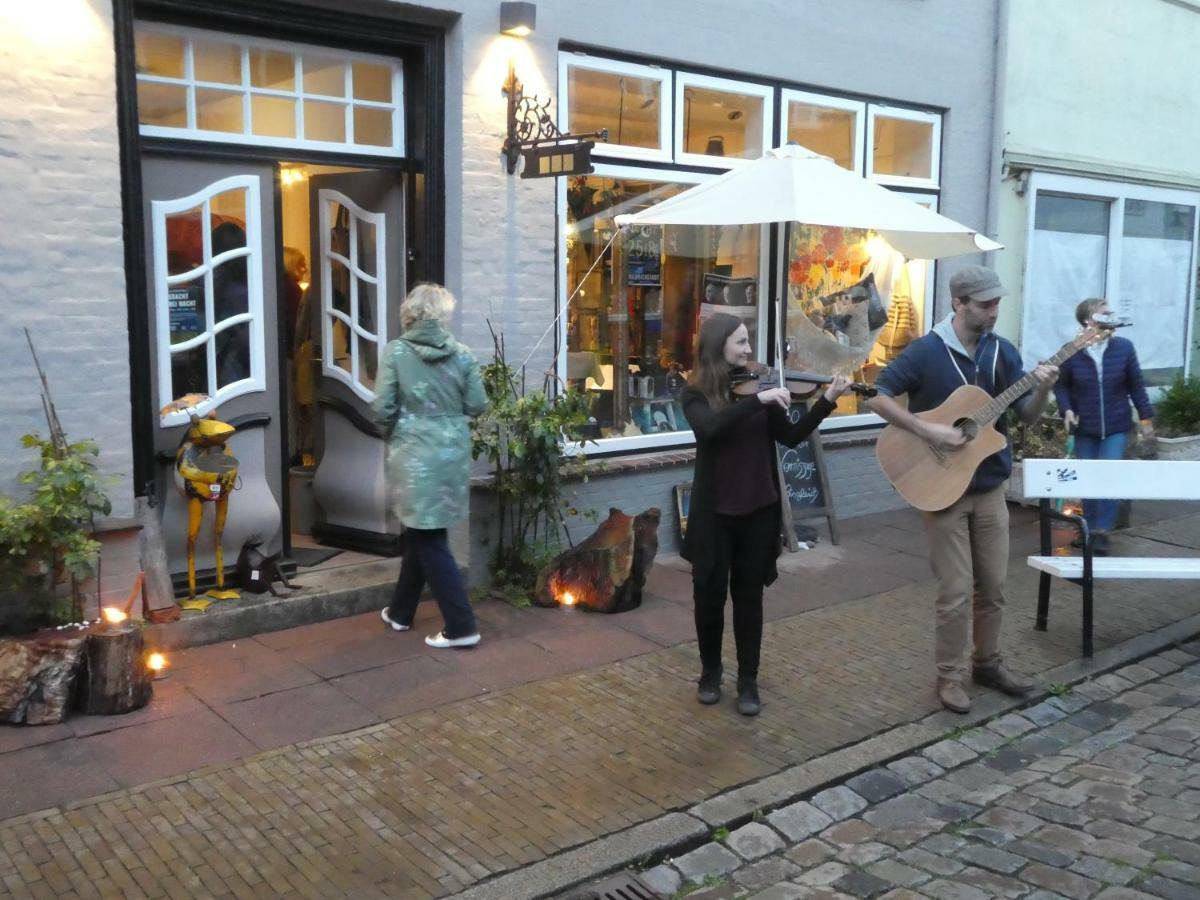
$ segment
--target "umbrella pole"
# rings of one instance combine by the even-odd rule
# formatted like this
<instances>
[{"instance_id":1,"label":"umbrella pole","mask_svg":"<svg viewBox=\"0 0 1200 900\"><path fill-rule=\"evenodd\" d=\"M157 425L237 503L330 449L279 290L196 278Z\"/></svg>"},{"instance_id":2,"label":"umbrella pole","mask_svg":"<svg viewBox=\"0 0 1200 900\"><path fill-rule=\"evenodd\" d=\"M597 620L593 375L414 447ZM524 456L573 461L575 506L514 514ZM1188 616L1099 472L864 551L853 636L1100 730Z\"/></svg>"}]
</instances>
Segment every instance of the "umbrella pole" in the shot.
<instances>
[{"instance_id":1,"label":"umbrella pole","mask_svg":"<svg viewBox=\"0 0 1200 900\"><path fill-rule=\"evenodd\" d=\"M624 241L619 232L617 241L613 244L613 280L612 303L609 314L610 340L613 356L613 427L623 430L629 413L628 383L629 377L628 354L628 315L625 254L623 248Z\"/></svg>"}]
</instances>

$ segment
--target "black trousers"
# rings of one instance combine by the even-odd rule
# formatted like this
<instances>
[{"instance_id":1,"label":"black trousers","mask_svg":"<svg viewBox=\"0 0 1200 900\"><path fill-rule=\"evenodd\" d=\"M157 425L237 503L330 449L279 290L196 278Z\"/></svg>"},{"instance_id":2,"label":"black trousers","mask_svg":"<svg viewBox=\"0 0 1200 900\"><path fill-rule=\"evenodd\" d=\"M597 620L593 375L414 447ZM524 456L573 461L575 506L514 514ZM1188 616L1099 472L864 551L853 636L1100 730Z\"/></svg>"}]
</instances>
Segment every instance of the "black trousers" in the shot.
<instances>
[{"instance_id":1,"label":"black trousers","mask_svg":"<svg viewBox=\"0 0 1200 900\"><path fill-rule=\"evenodd\" d=\"M694 614L702 666L709 670L720 665L724 620L724 610L727 594L732 597L734 634L737 656L739 678L758 678L763 622L762 600L765 576L775 558L779 538L775 531L777 520L774 505L769 505L746 515L734 516L717 515L715 557L707 578L694 581Z\"/></svg>"},{"instance_id":2,"label":"black trousers","mask_svg":"<svg viewBox=\"0 0 1200 900\"><path fill-rule=\"evenodd\" d=\"M474 634L478 629L458 567L449 548L446 529L429 530L406 528L404 534L404 549L401 569L389 609L389 617L400 624L411 625L424 587L428 583L437 602L445 623L443 633L446 638L458 638Z\"/></svg>"}]
</instances>

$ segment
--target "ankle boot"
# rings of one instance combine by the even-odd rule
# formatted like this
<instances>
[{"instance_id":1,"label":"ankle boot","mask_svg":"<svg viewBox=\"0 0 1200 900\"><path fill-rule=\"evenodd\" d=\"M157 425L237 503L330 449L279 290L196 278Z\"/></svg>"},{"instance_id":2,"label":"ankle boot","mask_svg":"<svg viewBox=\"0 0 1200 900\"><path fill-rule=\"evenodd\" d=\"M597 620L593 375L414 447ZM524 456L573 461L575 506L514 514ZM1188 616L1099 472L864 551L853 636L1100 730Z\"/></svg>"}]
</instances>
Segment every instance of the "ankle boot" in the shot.
<instances>
[{"instance_id":1,"label":"ankle boot","mask_svg":"<svg viewBox=\"0 0 1200 900\"><path fill-rule=\"evenodd\" d=\"M1033 689L1035 685L1033 681L1010 671L999 662L988 666L973 665L972 675L974 682L983 686L993 688L1011 696L1021 697Z\"/></svg>"},{"instance_id":2,"label":"ankle boot","mask_svg":"<svg viewBox=\"0 0 1200 900\"><path fill-rule=\"evenodd\" d=\"M715 668L704 668L698 684L697 698L700 703L706 705L716 704L721 698L721 683L723 672L722 665Z\"/></svg>"},{"instance_id":3,"label":"ankle boot","mask_svg":"<svg viewBox=\"0 0 1200 900\"><path fill-rule=\"evenodd\" d=\"M970 699L959 680L954 678L939 677L937 685L938 698L944 707L956 713L965 714L970 711Z\"/></svg>"},{"instance_id":4,"label":"ankle boot","mask_svg":"<svg viewBox=\"0 0 1200 900\"><path fill-rule=\"evenodd\" d=\"M757 716L761 710L761 704L757 688L756 679L739 677L738 682L738 689L737 708L740 714L747 716Z\"/></svg>"}]
</instances>

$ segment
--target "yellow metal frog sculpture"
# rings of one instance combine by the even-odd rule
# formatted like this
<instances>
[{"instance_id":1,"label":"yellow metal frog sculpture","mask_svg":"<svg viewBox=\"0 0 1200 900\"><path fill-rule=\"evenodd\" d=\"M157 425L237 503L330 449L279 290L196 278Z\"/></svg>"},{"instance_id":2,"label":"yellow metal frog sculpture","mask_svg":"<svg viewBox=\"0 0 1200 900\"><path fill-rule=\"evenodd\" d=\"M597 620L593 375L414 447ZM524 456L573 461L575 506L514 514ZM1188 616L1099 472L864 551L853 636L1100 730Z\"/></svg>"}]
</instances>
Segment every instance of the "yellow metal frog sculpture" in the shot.
<instances>
[{"instance_id":1,"label":"yellow metal frog sculpture","mask_svg":"<svg viewBox=\"0 0 1200 900\"><path fill-rule=\"evenodd\" d=\"M215 418L215 411L203 419L192 410L206 397L188 395L165 407L163 412L188 411L191 422L176 453L176 468L182 490L188 501L187 559L188 569L188 599L181 604L181 608L203 611L214 600L238 599L239 591L225 589L222 537L227 514L230 494L236 487L238 472L238 461L226 443L236 428ZM206 599L196 598L195 547L202 521L205 503L213 503L215 507L214 537L216 586L205 594Z\"/></svg>"}]
</instances>

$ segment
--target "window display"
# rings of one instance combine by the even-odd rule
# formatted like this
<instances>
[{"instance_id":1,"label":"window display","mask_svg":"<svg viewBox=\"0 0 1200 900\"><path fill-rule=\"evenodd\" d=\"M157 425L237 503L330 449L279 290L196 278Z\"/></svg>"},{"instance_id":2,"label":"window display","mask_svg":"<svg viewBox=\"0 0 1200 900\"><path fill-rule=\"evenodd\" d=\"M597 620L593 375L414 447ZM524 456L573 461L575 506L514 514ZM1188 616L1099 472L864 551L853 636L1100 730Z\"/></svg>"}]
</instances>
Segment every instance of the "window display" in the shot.
<instances>
[{"instance_id":1,"label":"window display","mask_svg":"<svg viewBox=\"0 0 1200 900\"><path fill-rule=\"evenodd\" d=\"M567 191L567 296L580 289L566 312L565 374L568 385L590 393L597 438L634 437L688 430L678 401L693 363L695 337L701 320L717 312L730 312L745 319L753 344L758 334L761 230L759 226L645 226L632 228L610 247L616 214L636 212L685 190L690 185L636 178L592 176L572 178Z\"/></svg>"},{"instance_id":2,"label":"window display","mask_svg":"<svg viewBox=\"0 0 1200 900\"><path fill-rule=\"evenodd\" d=\"M785 331L787 367L810 371L849 374L854 380L872 384L878 372L922 332L927 264L923 261L908 261L870 230L793 224L789 228L788 296ZM836 415L862 413L860 396L848 393L839 399Z\"/></svg>"}]
</instances>

